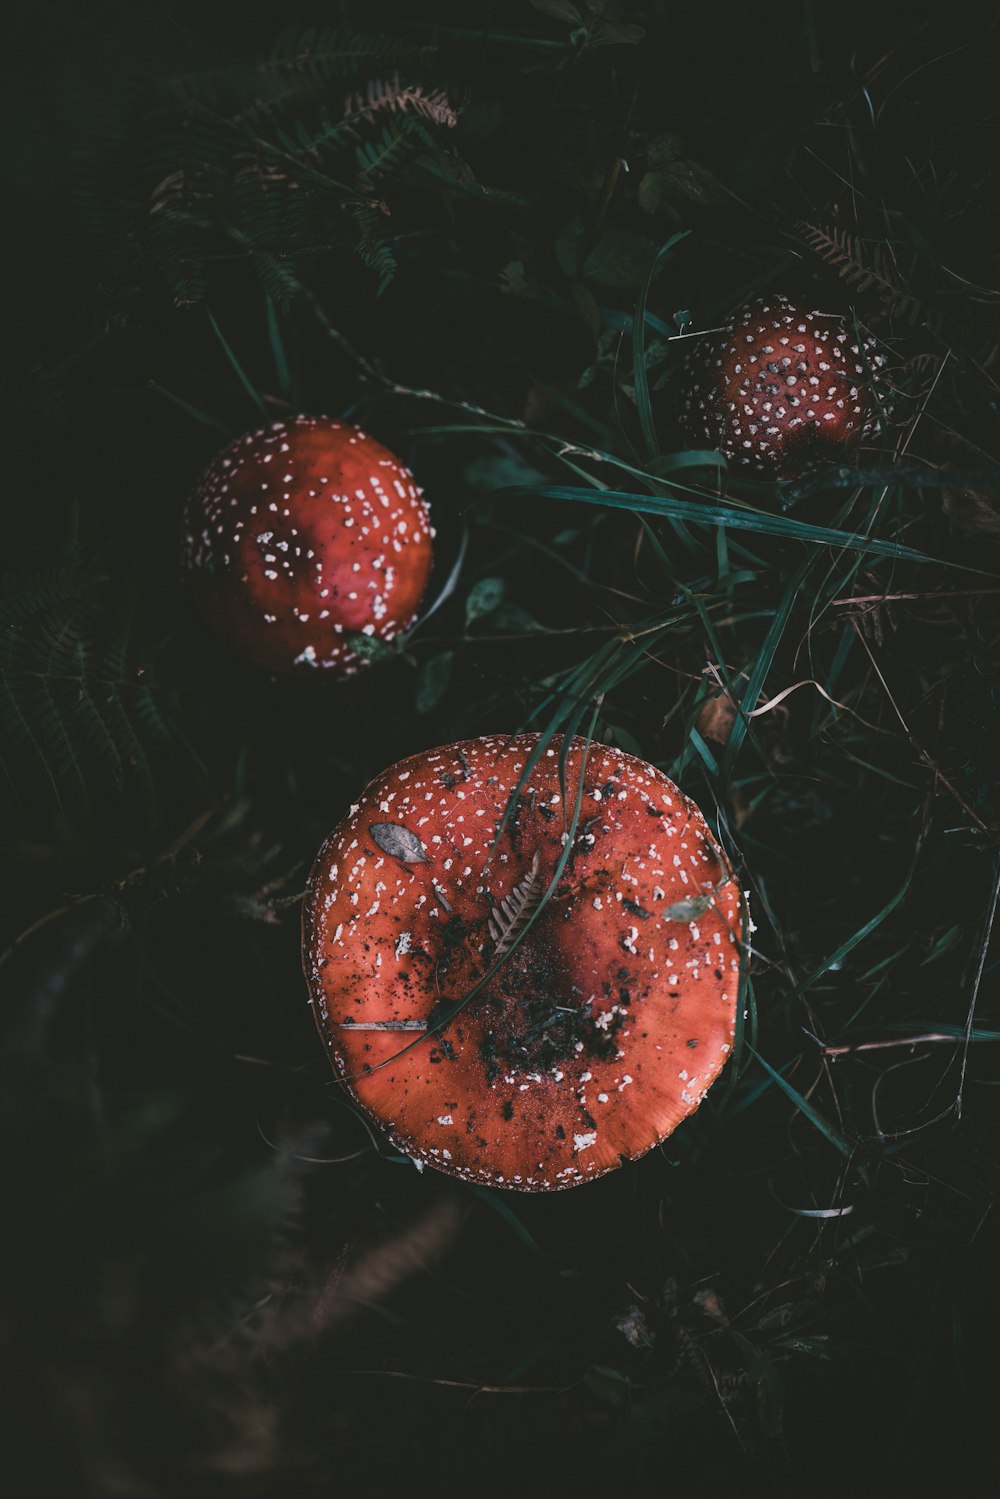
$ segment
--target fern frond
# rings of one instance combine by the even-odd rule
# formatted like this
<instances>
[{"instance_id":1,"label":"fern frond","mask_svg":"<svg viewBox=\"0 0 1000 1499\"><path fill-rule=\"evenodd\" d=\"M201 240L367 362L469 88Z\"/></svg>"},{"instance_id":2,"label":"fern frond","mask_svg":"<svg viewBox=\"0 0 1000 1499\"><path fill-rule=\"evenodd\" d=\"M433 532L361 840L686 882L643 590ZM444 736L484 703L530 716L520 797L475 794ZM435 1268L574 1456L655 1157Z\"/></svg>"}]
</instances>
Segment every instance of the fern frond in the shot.
<instances>
[{"instance_id":1,"label":"fern frond","mask_svg":"<svg viewBox=\"0 0 1000 1499\"><path fill-rule=\"evenodd\" d=\"M385 233L385 210L376 201L359 201L349 205L357 226L356 250L365 265L379 276L378 293L382 294L396 274L397 265L393 251Z\"/></svg>"},{"instance_id":2,"label":"fern frond","mask_svg":"<svg viewBox=\"0 0 1000 1499\"><path fill-rule=\"evenodd\" d=\"M430 137L420 122L410 118L404 118L385 125L377 138L359 144L355 149L355 159L359 174L365 182L373 182L378 178L396 171L423 146L430 145Z\"/></svg>"},{"instance_id":3,"label":"fern frond","mask_svg":"<svg viewBox=\"0 0 1000 1499\"><path fill-rule=\"evenodd\" d=\"M333 120L325 104L318 112L318 125L310 127L302 118L292 121L287 128L278 128L275 132L275 139L289 155L296 157L300 154L316 155L324 148L332 148L342 144L351 136L351 123L346 120Z\"/></svg>"},{"instance_id":4,"label":"fern frond","mask_svg":"<svg viewBox=\"0 0 1000 1499\"><path fill-rule=\"evenodd\" d=\"M887 309L914 325L922 323L934 331L940 331L942 320L940 314L920 300L903 282L886 246L867 242L836 227L826 228L801 221L797 227L813 251L828 264L836 267L840 276L861 295L874 289Z\"/></svg>"},{"instance_id":5,"label":"fern frond","mask_svg":"<svg viewBox=\"0 0 1000 1499\"><path fill-rule=\"evenodd\" d=\"M303 287L295 268L302 262L308 263L311 198L296 182L283 180L276 173L260 169L255 165L237 175L229 202L233 219L229 225L232 238L250 252L254 269L266 293L281 307L290 306L301 296Z\"/></svg>"},{"instance_id":6,"label":"fern frond","mask_svg":"<svg viewBox=\"0 0 1000 1499\"><path fill-rule=\"evenodd\" d=\"M62 818L71 817L104 795L128 795L131 804L151 813L154 800L154 762L167 748L174 759L181 755L199 775L202 768L184 740L181 711L172 692L159 680L151 659L133 640L132 597L126 593L118 627L109 631L100 595L108 584L92 562L0 578L0 615L5 623L0 638L0 739L4 744L4 769L15 799L23 811L37 810L40 801ZM72 553L79 544L74 534L63 549Z\"/></svg>"},{"instance_id":7,"label":"fern frond","mask_svg":"<svg viewBox=\"0 0 1000 1499\"><path fill-rule=\"evenodd\" d=\"M369 80L363 92L349 93L345 101L344 121L352 124L365 120L370 120L382 112L415 113L435 124L451 128L458 123L458 113L444 88L428 93L419 86L402 83L398 73L388 80L378 78Z\"/></svg>"},{"instance_id":8,"label":"fern frond","mask_svg":"<svg viewBox=\"0 0 1000 1499\"><path fill-rule=\"evenodd\" d=\"M99 572L69 565L43 569L17 574L8 574L0 577L0 628L26 622L34 617L60 609L84 604L102 580Z\"/></svg>"},{"instance_id":9,"label":"fern frond","mask_svg":"<svg viewBox=\"0 0 1000 1499\"><path fill-rule=\"evenodd\" d=\"M527 201L523 195L479 183L471 167L450 145L446 147L440 141L431 139L431 149L418 157L413 165L414 170L425 173L436 178L451 190L466 196L510 207L523 207Z\"/></svg>"},{"instance_id":10,"label":"fern frond","mask_svg":"<svg viewBox=\"0 0 1000 1499\"><path fill-rule=\"evenodd\" d=\"M317 228L320 245L329 249L331 210L353 214L358 223L355 249L385 289L397 269L385 229L353 202L382 198L381 183L440 151L440 133L456 124L461 106L441 83L414 80L414 68L424 68L433 49L377 34L338 29L297 28L284 33L262 59L165 79L148 98L134 89L114 103L115 121L94 145L85 119L73 151L73 194L90 242L119 291L132 295L143 261L151 261L178 306L204 301L213 262L246 256L271 300L285 307L306 295L302 275L311 262L306 226ZM437 172L451 181L464 170L466 190L474 180L467 167L437 167Z\"/></svg>"},{"instance_id":11,"label":"fern frond","mask_svg":"<svg viewBox=\"0 0 1000 1499\"><path fill-rule=\"evenodd\" d=\"M267 66L273 72L291 71L321 81L352 78L372 63L383 66L404 65L426 57L431 49L415 46L398 38L376 33L356 33L348 29L307 27L289 29L278 36L271 50Z\"/></svg>"},{"instance_id":12,"label":"fern frond","mask_svg":"<svg viewBox=\"0 0 1000 1499\"><path fill-rule=\"evenodd\" d=\"M494 961L503 956L510 948L537 908L543 892L543 887L540 875L540 855L537 849L528 875L502 900L499 908L493 908L488 926L490 936L496 946Z\"/></svg>"}]
</instances>

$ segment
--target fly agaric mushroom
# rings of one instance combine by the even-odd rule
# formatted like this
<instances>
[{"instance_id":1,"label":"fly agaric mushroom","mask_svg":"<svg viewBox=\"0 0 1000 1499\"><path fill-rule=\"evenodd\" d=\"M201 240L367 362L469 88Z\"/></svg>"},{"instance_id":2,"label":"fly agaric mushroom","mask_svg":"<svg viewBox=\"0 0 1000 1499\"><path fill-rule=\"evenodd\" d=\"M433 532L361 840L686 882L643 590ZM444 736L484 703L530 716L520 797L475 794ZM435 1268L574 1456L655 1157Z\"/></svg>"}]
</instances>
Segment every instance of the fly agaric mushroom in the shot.
<instances>
[{"instance_id":1,"label":"fly agaric mushroom","mask_svg":"<svg viewBox=\"0 0 1000 1499\"><path fill-rule=\"evenodd\" d=\"M194 582L202 612L219 634L253 663L274 673L326 668L343 677L353 675L367 657L357 637L368 636L388 642L412 623L431 569L433 535L428 508L410 472L386 448L354 426L323 418L301 416L246 434L220 453L206 470L186 509L184 563Z\"/></svg>"},{"instance_id":2,"label":"fly agaric mushroom","mask_svg":"<svg viewBox=\"0 0 1000 1499\"><path fill-rule=\"evenodd\" d=\"M886 363L872 338L866 336L860 346L843 318L799 307L783 296L771 296L747 305L718 334L698 340L686 363L687 389L682 422L695 445L716 447L729 462L755 468L759 473L783 478L816 455L853 446L877 430L878 410L871 388L872 375Z\"/></svg>"},{"instance_id":3,"label":"fly agaric mushroom","mask_svg":"<svg viewBox=\"0 0 1000 1499\"><path fill-rule=\"evenodd\" d=\"M734 1032L740 961L741 905L734 874L695 805L655 767L609 746L554 740L518 787L538 735L473 740L421 753L395 765L374 780L323 846L310 875L304 910L304 964L316 1021L333 1066L368 1113L414 1161L471 1181L527 1191L567 1188L595 1178L650 1150L696 1108L728 1059ZM550 892L581 795L569 854ZM512 810L492 847L512 796Z\"/></svg>"}]
</instances>

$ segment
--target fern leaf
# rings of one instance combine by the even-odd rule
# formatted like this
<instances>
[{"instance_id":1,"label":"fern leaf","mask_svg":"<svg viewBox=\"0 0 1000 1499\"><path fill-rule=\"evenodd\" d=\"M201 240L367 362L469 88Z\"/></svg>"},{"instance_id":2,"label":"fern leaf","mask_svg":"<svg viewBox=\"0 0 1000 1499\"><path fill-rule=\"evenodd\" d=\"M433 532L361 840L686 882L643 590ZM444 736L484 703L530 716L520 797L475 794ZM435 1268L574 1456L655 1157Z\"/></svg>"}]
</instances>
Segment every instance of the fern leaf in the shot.
<instances>
[{"instance_id":1,"label":"fern leaf","mask_svg":"<svg viewBox=\"0 0 1000 1499\"><path fill-rule=\"evenodd\" d=\"M287 30L278 37L272 47L268 63L269 71L290 71L321 81L353 78L366 67L376 63L382 66L412 63L428 55L430 49L413 45L398 38L376 33L356 33L346 29L306 27Z\"/></svg>"},{"instance_id":2,"label":"fern leaf","mask_svg":"<svg viewBox=\"0 0 1000 1499\"><path fill-rule=\"evenodd\" d=\"M540 852L536 850L528 875L502 900L499 908L493 908L488 926L490 936L496 946L494 961L503 956L511 947L537 908L543 891L540 875Z\"/></svg>"},{"instance_id":3,"label":"fern leaf","mask_svg":"<svg viewBox=\"0 0 1000 1499\"><path fill-rule=\"evenodd\" d=\"M83 605L101 581L100 573L75 566L54 567L0 577L0 627L26 622L36 616L71 606Z\"/></svg>"},{"instance_id":4,"label":"fern leaf","mask_svg":"<svg viewBox=\"0 0 1000 1499\"><path fill-rule=\"evenodd\" d=\"M458 123L458 112L445 90L441 89L428 93L416 85L404 85L397 74L389 80L379 79L369 80L363 93L355 92L346 97L344 112L344 121L352 124L365 120L370 120L380 113L388 112L417 114L435 124L451 128Z\"/></svg>"},{"instance_id":5,"label":"fern leaf","mask_svg":"<svg viewBox=\"0 0 1000 1499\"><path fill-rule=\"evenodd\" d=\"M860 294L875 290L886 308L912 325L922 323L933 331L941 332L942 316L918 298L902 280L885 245L871 244L836 227L826 228L801 221L797 226L812 250L827 263L835 267L843 280Z\"/></svg>"},{"instance_id":6,"label":"fern leaf","mask_svg":"<svg viewBox=\"0 0 1000 1499\"><path fill-rule=\"evenodd\" d=\"M357 203L350 206L357 224L357 237L355 247L364 264L379 276L378 293L382 293L394 278L397 268L395 257L384 231L384 216L368 203Z\"/></svg>"},{"instance_id":7,"label":"fern leaf","mask_svg":"<svg viewBox=\"0 0 1000 1499\"><path fill-rule=\"evenodd\" d=\"M430 137L419 121L405 118L386 125L376 139L363 142L356 147L355 156L359 174L365 182L372 182L395 171L422 146L430 145Z\"/></svg>"},{"instance_id":8,"label":"fern leaf","mask_svg":"<svg viewBox=\"0 0 1000 1499\"><path fill-rule=\"evenodd\" d=\"M136 593L128 589L117 612L121 624L108 635L99 585L107 586L92 563L0 579L0 600L7 617L0 639L0 737L5 745L3 766L14 802L23 816L38 811L40 802L61 818L71 817L105 795L128 796L131 805L152 813L154 796L154 760L166 748L201 773L200 761L186 748L179 705L136 649L133 637L138 624L131 615ZM75 534L62 550L71 554L79 547Z\"/></svg>"}]
</instances>

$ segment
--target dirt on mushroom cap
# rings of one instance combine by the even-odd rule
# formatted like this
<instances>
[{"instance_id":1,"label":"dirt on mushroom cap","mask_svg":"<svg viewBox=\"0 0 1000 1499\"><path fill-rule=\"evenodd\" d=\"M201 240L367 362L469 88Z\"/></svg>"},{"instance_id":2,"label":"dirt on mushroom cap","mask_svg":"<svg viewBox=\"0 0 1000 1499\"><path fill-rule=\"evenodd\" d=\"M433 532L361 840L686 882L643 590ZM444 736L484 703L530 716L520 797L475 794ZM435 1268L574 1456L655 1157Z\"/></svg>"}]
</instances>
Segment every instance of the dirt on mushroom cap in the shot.
<instances>
[{"instance_id":1,"label":"dirt on mushroom cap","mask_svg":"<svg viewBox=\"0 0 1000 1499\"><path fill-rule=\"evenodd\" d=\"M469 1180L522 1190L562 1189L586 1181L648 1151L695 1109L729 1057L734 1030L740 964L741 902L735 876L697 808L667 777L640 759L600 744L588 747L579 820L558 886L541 904L566 846L586 745L573 740L560 784L561 741L550 744L522 786L494 851L490 848L538 736L470 740L416 755L378 776L327 841L311 872L305 907L304 960L315 1018L335 1070L400 1148L416 1160ZM499 955L504 959L469 1002L432 1035L421 1035L490 971ZM512 927L538 911L522 941ZM406 830L408 837L389 838L386 825Z\"/></svg>"}]
</instances>

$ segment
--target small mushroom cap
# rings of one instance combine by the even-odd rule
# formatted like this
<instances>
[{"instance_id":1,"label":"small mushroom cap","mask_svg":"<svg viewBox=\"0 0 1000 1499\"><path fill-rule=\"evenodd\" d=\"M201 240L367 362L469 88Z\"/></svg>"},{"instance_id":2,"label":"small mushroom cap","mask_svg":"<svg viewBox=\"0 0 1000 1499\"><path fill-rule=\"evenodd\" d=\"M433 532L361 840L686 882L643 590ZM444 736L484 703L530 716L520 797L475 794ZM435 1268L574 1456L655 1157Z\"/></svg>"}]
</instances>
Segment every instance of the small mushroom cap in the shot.
<instances>
[{"instance_id":1,"label":"small mushroom cap","mask_svg":"<svg viewBox=\"0 0 1000 1499\"><path fill-rule=\"evenodd\" d=\"M729 1056L734 1032L740 964L741 902L735 876L695 805L659 770L617 749L576 739L567 747L564 782L560 777L561 741L555 739L531 770L493 853L490 846L539 736L475 739L415 755L379 775L327 840L310 874L304 913L304 963L316 1022L335 1070L373 1119L413 1159L467 1180L526 1191L573 1187L646 1153L697 1107ZM554 893L541 901L555 874L573 816L585 752L583 797L573 844ZM502 958L502 963L465 1006L437 1030L438 1019ZM518 946L512 942L535 910L538 916Z\"/></svg>"},{"instance_id":2,"label":"small mushroom cap","mask_svg":"<svg viewBox=\"0 0 1000 1499\"><path fill-rule=\"evenodd\" d=\"M354 674L366 657L352 646L351 635L373 636L388 642L412 623L431 569L433 535L427 506L409 470L386 448L354 426L323 418L301 416L248 433L219 454L207 469L186 508L183 562L193 581L204 617L233 648L261 668L279 673L329 669L341 677Z\"/></svg>"},{"instance_id":3,"label":"small mushroom cap","mask_svg":"<svg viewBox=\"0 0 1000 1499\"><path fill-rule=\"evenodd\" d=\"M715 446L730 463L753 468L763 476L786 477L812 458L859 443L878 428L878 406L872 391L872 377L886 362L869 336L859 345L855 333L841 317L799 307L783 296L773 296L750 303L720 332L694 340L686 365L686 388L683 423L693 444Z\"/></svg>"}]
</instances>

